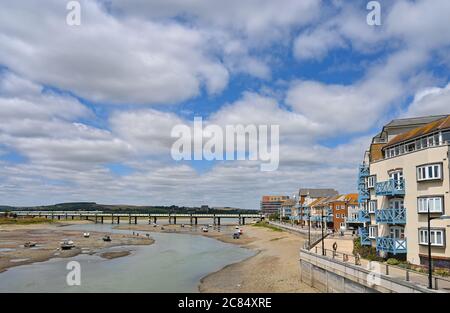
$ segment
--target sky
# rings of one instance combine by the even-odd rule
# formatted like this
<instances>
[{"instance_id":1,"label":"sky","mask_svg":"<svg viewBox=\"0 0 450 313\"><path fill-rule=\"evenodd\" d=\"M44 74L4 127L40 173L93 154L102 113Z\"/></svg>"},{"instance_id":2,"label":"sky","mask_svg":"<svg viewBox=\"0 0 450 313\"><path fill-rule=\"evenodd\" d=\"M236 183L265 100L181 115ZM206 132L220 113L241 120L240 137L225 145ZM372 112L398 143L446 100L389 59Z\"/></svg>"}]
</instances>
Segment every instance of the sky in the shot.
<instances>
[{"instance_id":1,"label":"sky","mask_svg":"<svg viewBox=\"0 0 450 313\"><path fill-rule=\"evenodd\" d=\"M257 209L263 194L293 195L300 188L334 188L343 193L356 191L357 168L371 139L384 124L396 118L450 113L450 18L450 0L381 1L381 25L367 24L368 1L312 0L159 0L80 0L80 25L67 24L67 0L0 0L0 204L26 206L75 201L91 201L108 204L223 206ZM260 171L260 161L243 160L213 161L174 161L170 152L175 139L170 134L176 124L192 125L194 117L201 117L206 125L279 125L279 168L275 171Z\"/></svg>"}]
</instances>

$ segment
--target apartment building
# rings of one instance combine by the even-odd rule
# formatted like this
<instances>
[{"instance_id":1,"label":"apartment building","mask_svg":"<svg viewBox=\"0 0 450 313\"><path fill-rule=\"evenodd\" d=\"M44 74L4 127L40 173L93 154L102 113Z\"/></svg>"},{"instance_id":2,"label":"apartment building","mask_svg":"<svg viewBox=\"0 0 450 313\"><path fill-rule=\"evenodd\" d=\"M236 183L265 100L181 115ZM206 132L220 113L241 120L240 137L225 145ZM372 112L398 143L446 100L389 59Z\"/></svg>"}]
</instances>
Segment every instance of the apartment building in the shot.
<instances>
[{"instance_id":1,"label":"apartment building","mask_svg":"<svg viewBox=\"0 0 450 313\"><path fill-rule=\"evenodd\" d=\"M428 237L430 236L432 248L432 259L435 266L450 268L450 248L448 244L450 237L450 220L444 218L446 208L450 207L449 155L450 151L450 115L442 115L394 120L383 127L382 131L373 138L369 149L365 154L363 164L359 167L358 184L358 200L360 208L354 222L359 223L359 233L362 245L373 245L381 257L389 257L393 255L398 258L404 258L414 264L428 264ZM430 235L427 226L429 211L432 218ZM346 221L352 221L353 216Z\"/></svg>"},{"instance_id":2,"label":"apartment building","mask_svg":"<svg viewBox=\"0 0 450 313\"><path fill-rule=\"evenodd\" d=\"M260 209L262 214L269 215L277 213L278 213L281 207L284 202L285 201L289 199L289 196L277 195L264 195L260 203Z\"/></svg>"},{"instance_id":3,"label":"apartment building","mask_svg":"<svg viewBox=\"0 0 450 313\"><path fill-rule=\"evenodd\" d=\"M284 201L280 208L280 216L284 219L291 219L291 218L293 211L294 208L296 204L296 201L293 199L288 199Z\"/></svg>"},{"instance_id":4,"label":"apartment building","mask_svg":"<svg viewBox=\"0 0 450 313\"><path fill-rule=\"evenodd\" d=\"M326 199L326 198L331 197L338 195L337 191L333 189L321 188L303 188L299 189L298 198L298 202L294 210L291 218L297 221L301 225L306 225L310 219L310 214L315 217L313 219L315 223L317 223L318 215L317 215L319 211L316 205L320 203ZM315 207L314 212L311 211L311 204ZM315 215L311 214L314 213Z\"/></svg>"},{"instance_id":5,"label":"apartment building","mask_svg":"<svg viewBox=\"0 0 450 313\"><path fill-rule=\"evenodd\" d=\"M327 202L329 210L328 210L332 215L332 226L335 231L345 230L347 227L347 218L350 211L353 214L353 212L358 210L358 194L353 193L351 194L344 194L340 195L330 198Z\"/></svg>"}]
</instances>

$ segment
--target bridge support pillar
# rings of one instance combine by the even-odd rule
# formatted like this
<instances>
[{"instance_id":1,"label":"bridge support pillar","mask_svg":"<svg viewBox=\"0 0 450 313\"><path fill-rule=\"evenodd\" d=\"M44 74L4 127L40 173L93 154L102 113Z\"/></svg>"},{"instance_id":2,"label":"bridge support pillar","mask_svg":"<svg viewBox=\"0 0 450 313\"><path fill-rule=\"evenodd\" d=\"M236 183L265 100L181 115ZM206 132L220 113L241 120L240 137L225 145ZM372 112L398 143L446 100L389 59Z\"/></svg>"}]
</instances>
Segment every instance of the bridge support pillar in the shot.
<instances>
[{"instance_id":1,"label":"bridge support pillar","mask_svg":"<svg viewBox=\"0 0 450 313\"><path fill-rule=\"evenodd\" d=\"M117 224L120 224L120 216L118 216L117 219Z\"/></svg>"},{"instance_id":2,"label":"bridge support pillar","mask_svg":"<svg viewBox=\"0 0 450 313\"><path fill-rule=\"evenodd\" d=\"M174 216L174 223L176 226L176 216Z\"/></svg>"},{"instance_id":3,"label":"bridge support pillar","mask_svg":"<svg viewBox=\"0 0 450 313\"><path fill-rule=\"evenodd\" d=\"M102 215L101 220L101 224L105 223L104 222L104 217Z\"/></svg>"},{"instance_id":4,"label":"bridge support pillar","mask_svg":"<svg viewBox=\"0 0 450 313\"><path fill-rule=\"evenodd\" d=\"M134 217L134 224L137 224L137 217Z\"/></svg>"},{"instance_id":5,"label":"bridge support pillar","mask_svg":"<svg viewBox=\"0 0 450 313\"><path fill-rule=\"evenodd\" d=\"M242 225L245 225L245 217L242 217Z\"/></svg>"},{"instance_id":6,"label":"bridge support pillar","mask_svg":"<svg viewBox=\"0 0 450 313\"><path fill-rule=\"evenodd\" d=\"M74 215L73 216L72 214L71 219L74 220Z\"/></svg>"},{"instance_id":7,"label":"bridge support pillar","mask_svg":"<svg viewBox=\"0 0 450 313\"><path fill-rule=\"evenodd\" d=\"M216 226L217 222L216 221L216 217L213 217L213 225Z\"/></svg>"},{"instance_id":8,"label":"bridge support pillar","mask_svg":"<svg viewBox=\"0 0 450 313\"><path fill-rule=\"evenodd\" d=\"M61 216L59 215L57 216L58 220L60 220Z\"/></svg>"},{"instance_id":9,"label":"bridge support pillar","mask_svg":"<svg viewBox=\"0 0 450 313\"><path fill-rule=\"evenodd\" d=\"M132 219L130 215L129 217L129 224L131 224L131 219Z\"/></svg>"},{"instance_id":10,"label":"bridge support pillar","mask_svg":"<svg viewBox=\"0 0 450 313\"><path fill-rule=\"evenodd\" d=\"M193 222L193 218L191 215L190 220L190 224L192 227Z\"/></svg>"},{"instance_id":11,"label":"bridge support pillar","mask_svg":"<svg viewBox=\"0 0 450 313\"><path fill-rule=\"evenodd\" d=\"M154 217L154 222L156 225L157 221L157 217Z\"/></svg>"},{"instance_id":12,"label":"bridge support pillar","mask_svg":"<svg viewBox=\"0 0 450 313\"><path fill-rule=\"evenodd\" d=\"M169 226L172 222L172 218L170 215L168 220L169 224Z\"/></svg>"},{"instance_id":13,"label":"bridge support pillar","mask_svg":"<svg viewBox=\"0 0 450 313\"><path fill-rule=\"evenodd\" d=\"M198 223L198 218L197 217L193 218L195 219L195 225L199 224Z\"/></svg>"},{"instance_id":14,"label":"bridge support pillar","mask_svg":"<svg viewBox=\"0 0 450 313\"><path fill-rule=\"evenodd\" d=\"M220 227L221 223L221 219L219 216L217 219L217 223Z\"/></svg>"}]
</instances>

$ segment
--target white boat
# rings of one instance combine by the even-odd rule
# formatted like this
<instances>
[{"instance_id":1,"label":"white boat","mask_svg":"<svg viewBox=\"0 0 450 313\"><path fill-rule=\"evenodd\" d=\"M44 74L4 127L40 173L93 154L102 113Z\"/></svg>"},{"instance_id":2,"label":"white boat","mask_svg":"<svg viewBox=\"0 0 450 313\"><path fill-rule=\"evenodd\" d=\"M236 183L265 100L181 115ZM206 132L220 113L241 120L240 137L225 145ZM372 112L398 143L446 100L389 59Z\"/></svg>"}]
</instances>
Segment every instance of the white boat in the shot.
<instances>
[{"instance_id":1,"label":"white boat","mask_svg":"<svg viewBox=\"0 0 450 313\"><path fill-rule=\"evenodd\" d=\"M202 230L204 232L208 232L208 227L203 227Z\"/></svg>"},{"instance_id":2,"label":"white boat","mask_svg":"<svg viewBox=\"0 0 450 313\"><path fill-rule=\"evenodd\" d=\"M60 243L62 244L60 246L62 250L69 250L73 248L74 246L75 248L74 242L72 240L65 239Z\"/></svg>"},{"instance_id":3,"label":"white boat","mask_svg":"<svg viewBox=\"0 0 450 313\"><path fill-rule=\"evenodd\" d=\"M83 232L83 237L85 238L89 238L90 237L90 233L89 232L85 232L84 234Z\"/></svg>"}]
</instances>

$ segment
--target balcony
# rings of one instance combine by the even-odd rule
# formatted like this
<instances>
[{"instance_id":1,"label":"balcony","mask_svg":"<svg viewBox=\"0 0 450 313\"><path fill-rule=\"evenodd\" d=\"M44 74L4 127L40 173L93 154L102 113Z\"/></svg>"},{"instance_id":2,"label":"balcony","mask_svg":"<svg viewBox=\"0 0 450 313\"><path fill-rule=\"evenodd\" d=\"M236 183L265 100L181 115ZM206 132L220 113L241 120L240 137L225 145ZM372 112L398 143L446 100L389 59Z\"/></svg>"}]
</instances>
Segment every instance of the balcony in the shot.
<instances>
[{"instance_id":1,"label":"balcony","mask_svg":"<svg viewBox=\"0 0 450 313\"><path fill-rule=\"evenodd\" d=\"M378 237L376 240L376 247L377 251L382 251L394 254L394 255L407 253L407 250L406 239L395 238L385 237Z\"/></svg>"},{"instance_id":2,"label":"balcony","mask_svg":"<svg viewBox=\"0 0 450 313\"><path fill-rule=\"evenodd\" d=\"M358 233L360 238L361 244L362 245L371 245L371 241L369 237L368 229L366 228L361 227L359 228L358 229Z\"/></svg>"},{"instance_id":3,"label":"balcony","mask_svg":"<svg viewBox=\"0 0 450 313\"><path fill-rule=\"evenodd\" d=\"M359 223L363 223L370 222L370 216L368 212L368 211L363 210L359 210L357 219Z\"/></svg>"},{"instance_id":4,"label":"balcony","mask_svg":"<svg viewBox=\"0 0 450 313\"><path fill-rule=\"evenodd\" d=\"M369 167L365 165L360 165L359 168L359 176L362 177L368 177L370 174Z\"/></svg>"},{"instance_id":5,"label":"balcony","mask_svg":"<svg viewBox=\"0 0 450 313\"><path fill-rule=\"evenodd\" d=\"M364 223L359 221L359 217L357 216L355 217L347 217L346 219L346 223Z\"/></svg>"},{"instance_id":6,"label":"balcony","mask_svg":"<svg viewBox=\"0 0 450 313\"><path fill-rule=\"evenodd\" d=\"M405 193L405 182L402 178L402 180L398 180L390 179L391 180L381 182L377 182L375 186L375 192L377 196L389 196L404 195Z\"/></svg>"},{"instance_id":7,"label":"balcony","mask_svg":"<svg viewBox=\"0 0 450 313\"><path fill-rule=\"evenodd\" d=\"M387 209L377 210L375 213L375 218L377 223L386 224L406 224L406 209L404 208L400 208L396 209Z\"/></svg>"}]
</instances>

